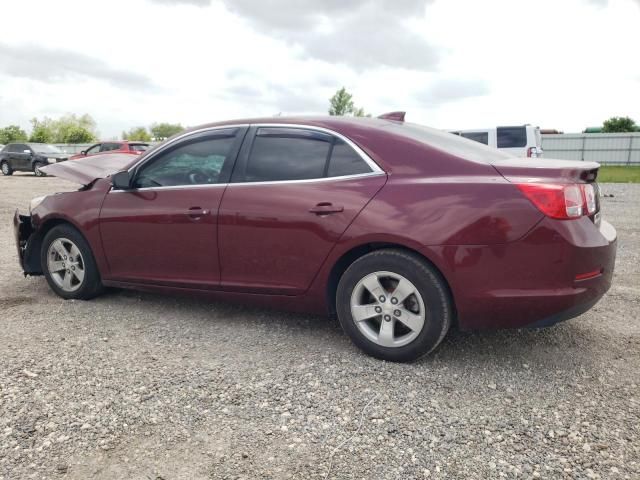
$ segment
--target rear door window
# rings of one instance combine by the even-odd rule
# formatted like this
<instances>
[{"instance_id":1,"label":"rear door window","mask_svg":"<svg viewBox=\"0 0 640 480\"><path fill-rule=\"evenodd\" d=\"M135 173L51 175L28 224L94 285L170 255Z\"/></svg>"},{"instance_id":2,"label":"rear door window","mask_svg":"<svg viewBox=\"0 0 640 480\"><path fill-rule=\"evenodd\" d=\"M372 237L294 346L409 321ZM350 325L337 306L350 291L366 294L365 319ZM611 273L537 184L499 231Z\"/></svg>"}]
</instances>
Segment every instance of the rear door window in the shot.
<instances>
[{"instance_id":1,"label":"rear door window","mask_svg":"<svg viewBox=\"0 0 640 480\"><path fill-rule=\"evenodd\" d=\"M462 132L461 131L460 136L483 144L488 145L488 132Z\"/></svg>"},{"instance_id":2,"label":"rear door window","mask_svg":"<svg viewBox=\"0 0 640 480\"><path fill-rule=\"evenodd\" d=\"M497 127L497 148L519 148L527 146L526 126L520 127Z\"/></svg>"},{"instance_id":3,"label":"rear door window","mask_svg":"<svg viewBox=\"0 0 640 480\"><path fill-rule=\"evenodd\" d=\"M321 178L325 176L325 169L330 151L332 136L310 130L274 127L258 129L246 164L243 181L248 182L286 181Z\"/></svg>"}]
</instances>

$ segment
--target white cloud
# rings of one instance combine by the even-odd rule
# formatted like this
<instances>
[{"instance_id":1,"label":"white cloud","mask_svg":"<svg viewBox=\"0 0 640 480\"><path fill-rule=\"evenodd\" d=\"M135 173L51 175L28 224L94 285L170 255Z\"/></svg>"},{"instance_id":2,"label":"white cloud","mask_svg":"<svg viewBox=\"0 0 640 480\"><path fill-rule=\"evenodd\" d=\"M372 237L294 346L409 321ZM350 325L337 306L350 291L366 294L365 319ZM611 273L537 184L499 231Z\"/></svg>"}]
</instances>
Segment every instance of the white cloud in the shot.
<instances>
[{"instance_id":1,"label":"white cloud","mask_svg":"<svg viewBox=\"0 0 640 480\"><path fill-rule=\"evenodd\" d=\"M640 2L636 0L540 0L533 2L453 0L322 0L312 1L276 0L257 2L243 0L113 0L107 4L80 0L24 0L3 6L3 19L29 18L29 29L22 22L4 21L0 46L0 126L16 122L27 128L30 117L74 112L92 114L104 137L111 137L132 126L157 121L174 121L189 125L224 119L288 113L326 113L329 97L342 85L354 94L356 104L375 114L401 109L408 111L407 119L442 128L458 128L527 122L570 131L598 124L611 115L630 115L640 122L640 65L634 61L640 38Z\"/></svg>"}]
</instances>

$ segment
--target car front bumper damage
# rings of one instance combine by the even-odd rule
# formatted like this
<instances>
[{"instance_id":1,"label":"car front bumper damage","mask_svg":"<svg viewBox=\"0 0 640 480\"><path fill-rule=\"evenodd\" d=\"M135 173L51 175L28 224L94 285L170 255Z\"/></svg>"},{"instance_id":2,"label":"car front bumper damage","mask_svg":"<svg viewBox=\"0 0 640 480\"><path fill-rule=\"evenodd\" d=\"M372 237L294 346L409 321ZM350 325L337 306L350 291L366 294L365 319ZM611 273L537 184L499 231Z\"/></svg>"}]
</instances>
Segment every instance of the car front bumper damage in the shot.
<instances>
[{"instance_id":1,"label":"car front bumper damage","mask_svg":"<svg viewBox=\"0 0 640 480\"><path fill-rule=\"evenodd\" d=\"M37 258L37 252L34 252L35 242L31 241L34 236L35 230L31 221L31 216L27 215L23 215L16 209L13 220L14 234L18 255L19 262L25 276L30 275L36 275L41 274L41 270L37 261L28 261L34 258L34 253L36 253L35 258Z\"/></svg>"}]
</instances>

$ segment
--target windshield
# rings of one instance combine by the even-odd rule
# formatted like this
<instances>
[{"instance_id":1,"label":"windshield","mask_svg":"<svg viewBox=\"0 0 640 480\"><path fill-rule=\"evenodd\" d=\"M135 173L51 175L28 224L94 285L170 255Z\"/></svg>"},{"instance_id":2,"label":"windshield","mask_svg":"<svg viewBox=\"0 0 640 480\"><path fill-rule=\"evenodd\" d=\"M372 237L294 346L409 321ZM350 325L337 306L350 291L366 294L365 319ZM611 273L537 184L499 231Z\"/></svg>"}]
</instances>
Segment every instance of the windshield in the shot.
<instances>
[{"instance_id":1,"label":"windshield","mask_svg":"<svg viewBox=\"0 0 640 480\"><path fill-rule=\"evenodd\" d=\"M64 153L57 147L53 145L49 144L29 144L30 147L35 151L39 153L43 153L60 154Z\"/></svg>"}]
</instances>

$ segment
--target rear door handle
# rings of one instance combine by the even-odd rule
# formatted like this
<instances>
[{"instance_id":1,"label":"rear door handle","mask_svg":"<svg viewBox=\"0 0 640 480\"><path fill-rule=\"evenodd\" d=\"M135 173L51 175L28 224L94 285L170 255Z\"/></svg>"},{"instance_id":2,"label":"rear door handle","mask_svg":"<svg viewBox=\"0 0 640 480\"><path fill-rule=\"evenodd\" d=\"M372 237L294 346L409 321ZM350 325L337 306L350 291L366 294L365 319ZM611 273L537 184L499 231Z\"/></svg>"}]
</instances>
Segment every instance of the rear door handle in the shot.
<instances>
[{"instance_id":1,"label":"rear door handle","mask_svg":"<svg viewBox=\"0 0 640 480\"><path fill-rule=\"evenodd\" d=\"M188 215L190 218L197 219L210 213L209 212L209 211L200 207L190 207L188 211Z\"/></svg>"},{"instance_id":2,"label":"rear door handle","mask_svg":"<svg viewBox=\"0 0 640 480\"><path fill-rule=\"evenodd\" d=\"M339 213L345 211L343 206L334 205L329 202L321 202L314 206L308 211L317 215L326 215L334 213Z\"/></svg>"}]
</instances>

